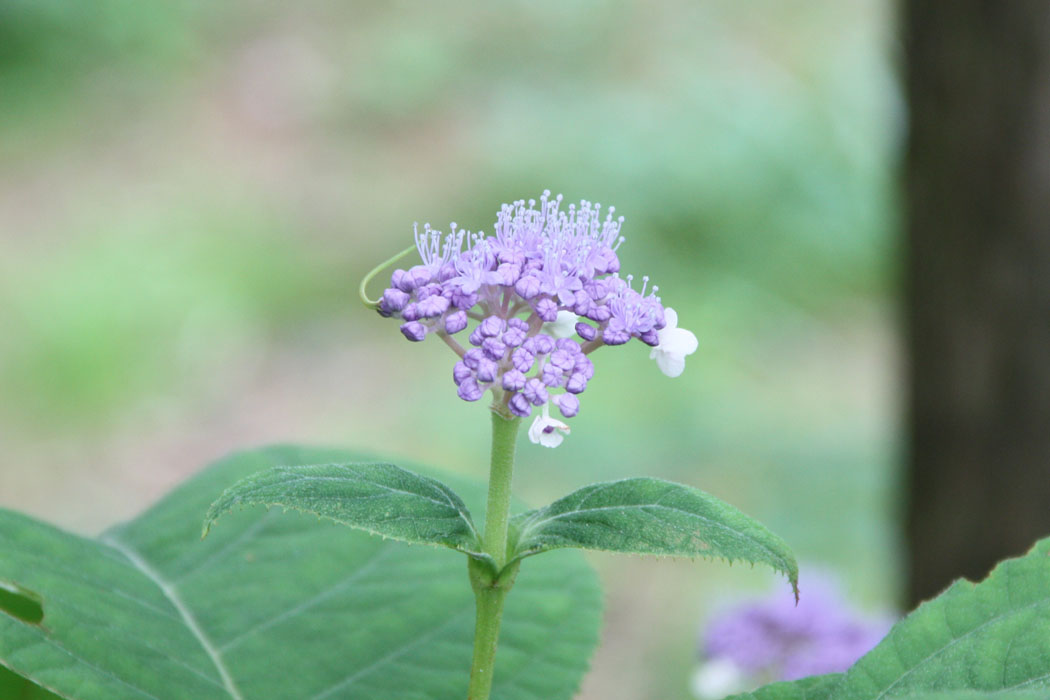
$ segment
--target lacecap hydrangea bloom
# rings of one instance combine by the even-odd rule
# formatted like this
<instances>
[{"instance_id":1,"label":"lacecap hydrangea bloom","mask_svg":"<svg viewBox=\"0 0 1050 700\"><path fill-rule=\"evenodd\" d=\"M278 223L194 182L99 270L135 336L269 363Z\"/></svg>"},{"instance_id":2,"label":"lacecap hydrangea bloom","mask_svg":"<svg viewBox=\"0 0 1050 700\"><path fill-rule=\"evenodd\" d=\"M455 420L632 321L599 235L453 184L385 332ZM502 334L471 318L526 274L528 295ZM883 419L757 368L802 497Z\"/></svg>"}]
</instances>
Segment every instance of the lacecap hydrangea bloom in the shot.
<instances>
[{"instance_id":1,"label":"lacecap hydrangea bloom","mask_svg":"<svg viewBox=\"0 0 1050 700\"><path fill-rule=\"evenodd\" d=\"M531 441L551 448L559 444L570 427L550 414L551 403L566 420L580 412L580 397L596 372L589 355L599 347L624 345L634 338L652 347L651 356L667 376L681 375L686 357L697 349L696 336L677 326L677 313L662 305L657 286L650 286L645 276L636 289L632 275L621 277L617 252L624 239L620 234L623 221L611 206L603 218L600 205L585 201L562 208L562 197L544 192L540 199L504 204L498 213L492 237L459 229L453 222L447 235L426 225L414 235L421 262L407 269L396 269L376 308L382 316L400 318L403 337L418 343L435 334L460 356L451 373L460 399L475 402L491 391L495 408L523 418L538 413L529 433Z\"/></svg>"}]
</instances>

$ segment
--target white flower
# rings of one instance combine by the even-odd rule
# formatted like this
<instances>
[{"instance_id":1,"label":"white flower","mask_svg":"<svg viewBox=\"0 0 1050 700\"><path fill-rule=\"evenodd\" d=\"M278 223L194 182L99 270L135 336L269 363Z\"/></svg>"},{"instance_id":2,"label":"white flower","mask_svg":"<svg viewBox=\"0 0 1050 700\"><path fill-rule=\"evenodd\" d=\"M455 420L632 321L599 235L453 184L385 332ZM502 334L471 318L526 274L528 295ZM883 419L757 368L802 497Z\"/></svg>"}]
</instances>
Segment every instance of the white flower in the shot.
<instances>
[{"instance_id":1,"label":"white flower","mask_svg":"<svg viewBox=\"0 0 1050 700\"><path fill-rule=\"evenodd\" d=\"M655 359L660 370L669 377L678 377L684 370L686 356L694 353L698 347L698 341L694 333L685 329L677 328L677 313L668 306L665 310L665 327L658 331L659 344L650 352L650 359Z\"/></svg>"},{"instance_id":2,"label":"white flower","mask_svg":"<svg viewBox=\"0 0 1050 700\"><path fill-rule=\"evenodd\" d=\"M558 312L556 320L545 324L544 331L548 334L556 338L567 338L575 335L575 327L579 318L575 313L566 310L562 310Z\"/></svg>"},{"instance_id":3,"label":"white flower","mask_svg":"<svg viewBox=\"0 0 1050 700\"><path fill-rule=\"evenodd\" d=\"M545 404L540 415L536 417L528 433L530 442L552 448L557 447L563 440L565 435L571 433L568 425L549 416L549 405Z\"/></svg>"}]
</instances>

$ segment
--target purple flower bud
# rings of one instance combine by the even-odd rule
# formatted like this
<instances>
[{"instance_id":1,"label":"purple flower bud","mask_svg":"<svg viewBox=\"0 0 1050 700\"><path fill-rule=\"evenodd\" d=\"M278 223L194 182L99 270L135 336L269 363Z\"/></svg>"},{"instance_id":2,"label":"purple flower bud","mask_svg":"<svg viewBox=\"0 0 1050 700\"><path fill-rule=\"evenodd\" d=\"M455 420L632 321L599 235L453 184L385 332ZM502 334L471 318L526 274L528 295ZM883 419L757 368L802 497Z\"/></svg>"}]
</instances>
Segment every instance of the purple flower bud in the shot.
<instances>
[{"instance_id":1,"label":"purple flower bud","mask_svg":"<svg viewBox=\"0 0 1050 700\"><path fill-rule=\"evenodd\" d=\"M482 358L479 362L477 373L478 380L482 382L493 382L498 374L499 368L497 363L487 358Z\"/></svg>"},{"instance_id":2,"label":"purple flower bud","mask_svg":"<svg viewBox=\"0 0 1050 700\"><path fill-rule=\"evenodd\" d=\"M540 378L544 385L548 387L555 388L561 386L565 381L565 375L563 370L549 363L543 366L540 374Z\"/></svg>"},{"instance_id":3,"label":"purple flower bud","mask_svg":"<svg viewBox=\"0 0 1050 700\"><path fill-rule=\"evenodd\" d=\"M601 300L608 295L607 284L601 279L596 279L585 282L583 288L591 299L596 302Z\"/></svg>"},{"instance_id":4,"label":"purple flower bud","mask_svg":"<svg viewBox=\"0 0 1050 700\"><path fill-rule=\"evenodd\" d=\"M438 282L444 283L458 275L453 264L445 263L440 268L436 277Z\"/></svg>"},{"instance_id":5,"label":"purple flower bud","mask_svg":"<svg viewBox=\"0 0 1050 700\"><path fill-rule=\"evenodd\" d=\"M511 327L504 334L502 340L507 346L514 347L520 346L526 340L526 332L517 328Z\"/></svg>"},{"instance_id":6,"label":"purple flower bud","mask_svg":"<svg viewBox=\"0 0 1050 700\"><path fill-rule=\"evenodd\" d=\"M417 303L413 302L406 305L402 311L402 318L407 321L418 321L421 317Z\"/></svg>"},{"instance_id":7,"label":"purple flower bud","mask_svg":"<svg viewBox=\"0 0 1050 700\"><path fill-rule=\"evenodd\" d=\"M484 358L483 351L477 348L473 348L466 351L462 359L465 365L469 368L476 371L479 366L480 360Z\"/></svg>"},{"instance_id":8,"label":"purple flower bud","mask_svg":"<svg viewBox=\"0 0 1050 700\"><path fill-rule=\"evenodd\" d=\"M528 417L531 412L531 406L528 400L520 393L515 393L509 401L508 406L511 412L515 415L521 417Z\"/></svg>"},{"instance_id":9,"label":"purple flower bud","mask_svg":"<svg viewBox=\"0 0 1050 700\"><path fill-rule=\"evenodd\" d=\"M570 355L575 356L581 353L580 344L571 338L559 338L554 341L554 348L570 353Z\"/></svg>"},{"instance_id":10,"label":"purple flower bud","mask_svg":"<svg viewBox=\"0 0 1050 700\"><path fill-rule=\"evenodd\" d=\"M590 359L582 355L576 358L573 370L573 374L581 374L587 381L594 377L594 366Z\"/></svg>"},{"instance_id":11,"label":"purple flower bud","mask_svg":"<svg viewBox=\"0 0 1050 700\"><path fill-rule=\"evenodd\" d=\"M518 391L522 389L526 382L526 378L524 374L516 369L510 369L503 376L502 382L503 388L509 391Z\"/></svg>"},{"instance_id":12,"label":"purple flower bud","mask_svg":"<svg viewBox=\"0 0 1050 700\"><path fill-rule=\"evenodd\" d=\"M479 400L483 396L484 391L473 377L469 377L459 384L457 392L458 396L463 400L471 402Z\"/></svg>"},{"instance_id":13,"label":"purple flower bud","mask_svg":"<svg viewBox=\"0 0 1050 700\"><path fill-rule=\"evenodd\" d=\"M408 276L405 270L399 268L394 270L391 277L391 286L397 288L406 293L409 293L413 291L414 287L410 276Z\"/></svg>"},{"instance_id":14,"label":"purple flower bud","mask_svg":"<svg viewBox=\"0 0 1050 700\"><path fill-rule=\"evenodd\" d=\"M484 336L481 335L480 327L476 327L471 333L468 338L470 343L475 346L480 346L484 340Z\"/></svg>"},{"instance_id":15,"label":"purple flower bud","mask_svg":"<svg viewBox=\"0 0 1050 700\"><path fill-rule=\"evenodd\" d=\"M529 329L529 324L524 320L520 318L515 317L508 320L507 324L509 328L521 330L523 332L527 333Z\"/></svg>"},{"instance_id":16,"label":"purple flower bud","mask_svg":"<svg viewBox=\"0 0 1050 700\"><path fill-rule=\"evenodd\" d=\"M463 293L458 287L452 287L450 291L450 298L452 303L457 309L468 310L478 303L479 296L475 293Z\"/></svg>"},{"instance_id":17,"label":"purple flower bud","mask_svg":"<svg viewBox=\"0 0 1050 700\"><path fill-rule=\"evenodd\" d=\"M481 323L478 328L481 334L485 337L495 337L501 335L506 328L506 322L498 316L493 315L484 319Z\"/></svg>"},{"instance_id":18,"label":"purple flower bud","mask_svg":"<svg viewBox=\"0 0 1050 700\"><path fill-rule=\"evenodd\" d=\"M447 316L445 320L445 331L449 334L455 334L465 329L468 323L468 317L465 311L457 311Z\"/></svg>"},{"instance_id":19,"label":"purple flower bud","mask_svg":"<svg viewBox=\"0 0 1050 700\"><path fill-rule=\"evenodd\" d=\"M521 270L520 266L512 263L503 263L498 266L497 271L501 276L503 280L503 284L507 286L512 286L517 282L521 275Z\"/></svg>"},{"instance_id":20,"label":"purple flower bud","mask_svg":"<svg viewBox=\"0 0 1050 700\"><path fill-rule=\"evenodd\" d=\"M567 393L553 396L552 400L557 406L562 415L566 418L572 418L578 414L580 405L577 396Z\"/></svg>"},{"instance_id":21,"label":"purple flower bud","mask_svg":"<svg viewBox=\"0 0 1050 700\"><path fill-rule=\"evenodd\" d=\"M426 265L417 265L408 270L405 276L409 281L413 288L418 288L431 282L433 276L431 271Z\"/></svg>"},{"instance_id":22,"label":"purple flower bud","mask_svg":"<svg viewBox=\"0 0 1050 700\"><path fill-rule=\"evenodd\" d=\"M587 379L582 373L572 373L566 384L566 391L573 394L577 394L581 393L586 389Z\"/></svg>"},{"instance_id":23,"label":"purple flower bud","mask_svg":"<svg viewBox=\"0 0 1050 700\"><path fill-rule=\"evenodd\" d=\"M558 308L558 304L549 298L543 298L536 302L533 307L539 317L545 322L554 322L557 318Z\"/></svg>"},{"instance_id":24,"label":"purple flower bud","mask_svg":"<svg viewBox=\"0 0 1050 700\"><path fill-rule=\"evenodd\" d=\"M620 264L617 254L610 248L604 248L599 253L595 265L596 272L601 273L606 273L610 274L618 272L620 268Z\"/></svg>"},{"instance_id":25,"label":"purple flower bud","mask_svg":"<svg viewBox=\"0 0 1050 700\"><path fill-rule=\"evenodd\" d=\"M612 346L626 344L630 339L630 334L625 330L613 327L608 327L602 332L602 337L604 344Z\"/></svg>"},{"instance_id":26,"label":"purple flower bud","mask_svg":"<svg viewBox=\"0 0 1050 700\"><path fill-rule=\"evenodd\" d=\"M607 321L611 317L611 313L608 307L604 305L593 305L589 310L586 317L596 322L601 323Z\"/></svg>"},{"instance_id":27,"label":"purple flower bud","mask_svg":"<svg viewBox=\"0 0 1050 700\"><path fill-rule=\"evenodd\" d=\"M540 293L542 285L541 281L537 276L531 275L523 275L515 282L515 290L519 296L527 300L531 299Z\"/></svg>"},{"instance_id":28,"label":"purple flower bud","mask_svg":"<svg viewBox=\"0 0 1050 700\"><path fill-rule=\"evenodd\" d=\"M525 385L521 393L530 403L536 406L541 406L548 401L548 392L542 381L536 378L532 378L527 380Z\"/></svg>"},{"instance_id":29,"label":"purple flower bud","mask_svg":"<svg viewBox=\"0 0 1050 700\"><path fill-rule=\"evenodd\" d=\"M532 338L534 350L532 351L537 355L542 355L550 353L553 348L553 340L550 336L541 333Z\"/></svg>"},{"instance_id":30,"label":"purple flower bud","mask_svg":"<svg viewBox=\"0 0 1050 700\"><path fill-rule=\"evenodd\" d=\"M585 315L590 308L592 302L586 292L582 290L577 290L574 294L574 300L573 309L576 314L581 315Z\"/></svg>"},{"instance_id":31,"label":"purple flower bud","mask_svg":"<svg viewBox=\"0 0 1050 700\"><path fill-rule=\"evenodd\" d=\"M597 329L586 323L582 322L578 322L575 327L577 334L586 341L594 340L597 335Z\"/></svg>"},{"instance_id":32,"label":"purple flower bud","mask_svg":"<svg viewBox=\"0 0 1050 700\"><path fill-rule=\"evenodd\" d=\"M571 353L561 349L557 349L550 355L549 366L553 366L560 372L571 370L574 366L575 362L575 358Z\"/></svg>"},{"instance_id":33,"label":"purple flower bud","mask_svg":"<svg viewBox=\"0 0 1050 700\"><path fill-rule=\"evenodd\" d=\"M642 333L638 336L640 340L648 345L656 347L659 343L659 337L658 333L655 329L651 329Z\"/></svg>"},{"instance_id":34,"label":"purple flower bud","mask_svg":"<svg viewBox=\"0 0 1050 700\"><path fill-rule=\"evenodd\" d=\"M427 331L425 326L416 321L411 321L401 325L400 329L403 335L410 341L417 342L424 340Z\"/></svg>"},{"instance_id":35,"label":"purple flower bud","mask_svg":"<svg viewBox=\"0 0 1050 700\"><path fill-rule=\"evenodd\" d=\"M532 368L535 358L534 354L523 347L515 350L512 355L512 363L517 370L523 373L529 372Z\"/></svg>"},{"instance_id":36,"label":"purple flower bud","mask_svg":"<svg viewBox=\"0 0 1050 700\"><path fill-rule=\"evenodd\" d=\"M418 310L421 316L425 318L434 318L442 315L449 308L449 300L440 295L435 294L427 297L418 303Z\"/></svg>"},{"instance_id":37,"label":"purple flower bud","mask_svg":"<svg viewBox=\"0 0 1050 700\"><path fill-rule=\"evenodd\" d=\"M473 374L471 370L464 362L460 361L455 364L453 370L453 378L456 385L459 385Z\"/></svg>"},{"instance_id":38,"label":"purple flower bud","mask_svg":"<svg viewBox=\"0 0 1050 700\"><path fill-rule=\"evenodd\" d=\"M410 299L410 295L394 287L385 290L380 302L380 311L386 313L386 315L401 311L408 303Z\"/></svg>"},{"instance_id":39,"label":"purple flower bud","mask_svg":"<svg viewBox=\"0 0 1050 700\"><path fill-rule=\"evenodd\" d=\"M487 338L483 341L482 348L488 357L497 361L502 360L506 352L506 345L497 338Z\"/></svg>"}]
</instances>

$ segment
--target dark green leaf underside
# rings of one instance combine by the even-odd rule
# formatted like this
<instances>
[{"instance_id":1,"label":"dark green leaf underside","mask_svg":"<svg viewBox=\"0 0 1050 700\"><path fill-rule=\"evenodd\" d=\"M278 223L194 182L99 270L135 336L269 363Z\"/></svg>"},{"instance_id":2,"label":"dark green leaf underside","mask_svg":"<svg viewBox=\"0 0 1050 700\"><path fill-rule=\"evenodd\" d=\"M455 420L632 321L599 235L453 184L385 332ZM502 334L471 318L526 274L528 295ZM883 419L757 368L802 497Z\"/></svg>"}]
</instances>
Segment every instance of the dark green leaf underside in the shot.
<instances>
[{"instance_id":1,"label":"dark green leaf underside","mask_svg":"<svg viewBox=\"0 0 1050 700\"><path fill-rule=\"evenodd\" d=\"M512 523L518 537L514 556L520 558L557 548L568 547L636 554L719 558L765 564L786 575L794 587L797 583L797 565L791 552L783 541L759 523L733 507L698 489L653 478L634 478L586 486L545 507L516 516Z\"/></svg>"},{"instance_id":2,"label":"dark green leaf underside","mask_svg":"<svg viewBox=\"0 0 1050 700\"><path fill-rule=\"evenodd\" d=\"M63 697L83 700L243 698L247 700L315 700L352 699L461 700L465 695L473 629L473 603L464 560L433 548L410 547L300 515L254 509L231 513L203 543L199 538L200 516L217 493L250 473L280 465L351 461L355 456L339 451L276 448L233 455L194 477L138 518L95 539L80 538L11 511L0 511L0 578L40 594L45 616L38 626L0 613L0 664ZM597 639L601 601L595 576L578 555L567 553L550 562L540 561L522 571L507 605L494 693L501 700L568 700L577 688ZM469 500L484 497L480 487L459 485Z\"/></svg>"}]
</instances>

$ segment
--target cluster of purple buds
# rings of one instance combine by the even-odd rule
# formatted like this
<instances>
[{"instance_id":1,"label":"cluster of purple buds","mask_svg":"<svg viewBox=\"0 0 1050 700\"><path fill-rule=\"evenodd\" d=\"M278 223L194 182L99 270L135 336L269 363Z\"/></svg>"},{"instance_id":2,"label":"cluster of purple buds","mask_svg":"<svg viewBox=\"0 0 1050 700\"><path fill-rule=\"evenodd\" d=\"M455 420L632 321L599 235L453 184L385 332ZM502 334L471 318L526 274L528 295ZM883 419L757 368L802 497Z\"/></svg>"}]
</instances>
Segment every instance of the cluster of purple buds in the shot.
<instances>
[{"instance_id":1,"label":"cluster of purple buds","mask_svg":"<svg viewBox=\"0 0 1050 700\"><path fill-rule=\"evenodd\" d=\"M578 414L579 398L595 371L587 355L601 345L623 345L634 337L653 347L660 345L660 331L666 326L665 310L646 277L639 291L633 288L631 275L621 279L617 249L624 239L619 235L623 218L615 218L611 206L603 219L600 205L584 201L562 210L562 198L545 191L538 202L520 200L500 208L493 237L461 230L453 223L447 235L427 225L414 236L422 262L407 269L396 269L377 307L380 315L402 319L401 332L411 342L436 334L460 356L452 372L459 396L466 401L479 401L488 390L514 415L526 418L532 410L554 404L567 419ZM467 343L459 342L460 333L466 335Z\"/></svg>"}]
</instances>

